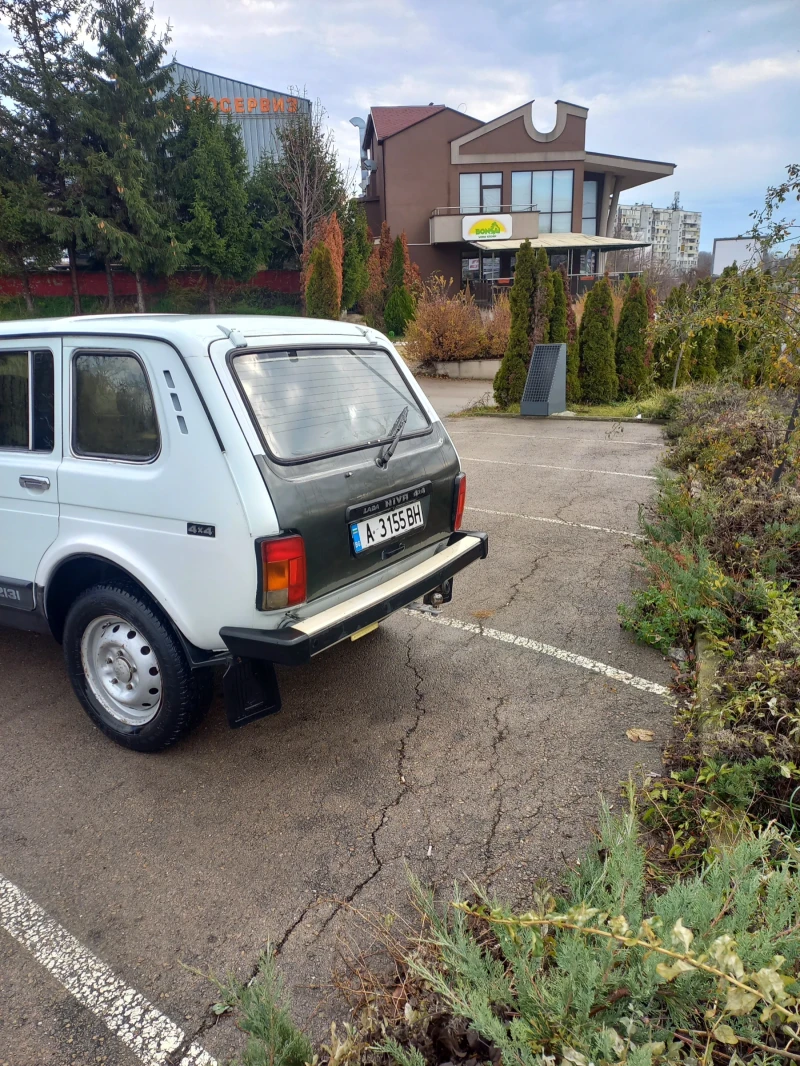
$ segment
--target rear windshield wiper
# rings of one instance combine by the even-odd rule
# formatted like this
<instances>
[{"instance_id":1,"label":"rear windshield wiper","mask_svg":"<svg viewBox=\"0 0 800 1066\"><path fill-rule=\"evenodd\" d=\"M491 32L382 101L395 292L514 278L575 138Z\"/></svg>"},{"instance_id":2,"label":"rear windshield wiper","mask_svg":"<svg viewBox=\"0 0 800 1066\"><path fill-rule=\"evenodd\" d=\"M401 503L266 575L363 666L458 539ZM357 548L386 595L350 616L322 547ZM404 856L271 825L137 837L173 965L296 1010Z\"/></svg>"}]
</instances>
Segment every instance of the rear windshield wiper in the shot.
<instances>
[{"instance_id":1,"label":"rear windshield wiper","mask_svg":"<svg viewBox=\"0 0 800 1066\"><path fill-rule=\"evenodd\" d=\"M393 425L389 434L390 438L383 446L379 454L376 458L376 464L380 467L385 467L396 449L407 421L410 406L406 405L400 413Z\"/></svg>"}]
</instances>

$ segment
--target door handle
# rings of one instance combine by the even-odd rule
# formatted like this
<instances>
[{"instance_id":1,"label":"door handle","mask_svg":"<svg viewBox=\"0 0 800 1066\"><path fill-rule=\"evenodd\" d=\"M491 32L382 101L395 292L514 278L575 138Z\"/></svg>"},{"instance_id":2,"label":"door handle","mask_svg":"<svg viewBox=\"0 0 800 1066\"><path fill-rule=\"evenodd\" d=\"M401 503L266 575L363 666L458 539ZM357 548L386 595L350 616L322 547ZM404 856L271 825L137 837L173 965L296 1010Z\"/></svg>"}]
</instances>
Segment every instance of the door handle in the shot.
<instances>
[{"instance_id":1,"label":"door handle","mask_svg":"<svg viewBox=\"0 0 800 1066\"><path fill-rule=\"evenodd\" d=\"M50 488L50 478L43 476L36 476L24 475L19 478L19 486L30 489L41 489L46 490Z\"/></svg>"}]
</instances>

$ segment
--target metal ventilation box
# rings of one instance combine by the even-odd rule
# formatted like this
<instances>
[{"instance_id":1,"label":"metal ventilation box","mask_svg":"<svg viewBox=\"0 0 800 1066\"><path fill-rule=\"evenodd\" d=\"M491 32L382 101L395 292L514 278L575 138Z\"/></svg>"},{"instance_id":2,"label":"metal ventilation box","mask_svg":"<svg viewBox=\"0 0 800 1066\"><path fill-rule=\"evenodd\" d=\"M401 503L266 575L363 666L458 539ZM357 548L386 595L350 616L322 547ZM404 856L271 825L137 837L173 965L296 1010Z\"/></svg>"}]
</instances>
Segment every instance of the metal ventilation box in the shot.
<instances>
[{"instance_id":1,"label":"metal ventilation box","mask_svg":"<svg viewBox=\"0 0 800 1066\"><path fill-rule=\"evenodd\" d=\"M525 386L521 402L521 415L543 417L566 410L566 380L567 346L563 343L556 344L540 344L534 346Z\"/></svg>"}]
</instances>

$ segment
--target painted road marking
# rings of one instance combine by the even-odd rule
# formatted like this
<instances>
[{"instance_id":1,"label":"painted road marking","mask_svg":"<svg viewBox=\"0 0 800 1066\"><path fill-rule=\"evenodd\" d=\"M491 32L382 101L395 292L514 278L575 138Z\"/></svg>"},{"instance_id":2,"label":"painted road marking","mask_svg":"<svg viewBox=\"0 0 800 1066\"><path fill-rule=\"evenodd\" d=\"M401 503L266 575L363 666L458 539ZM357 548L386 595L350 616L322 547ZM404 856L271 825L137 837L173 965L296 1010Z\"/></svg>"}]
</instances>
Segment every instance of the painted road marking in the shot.
<instances>
[{"instance_id":1,"label":"painted road marking","mask_svg":"<svg viewBox=\"0 0 800 1066\"><path fill-rule=\"evenodd\" d=\"M416 616L421 616L431 622L512 645L557 659L602 675L640 690L664 697L669 696L669 689L665 686L637 676L607 664L534 640L484 626L441 615L434 616L426 612L413 611Z\"/></svg>"},{"instance_id":2,"label":"painted road marking","mask_svg":"<svg viewBox=\"0 0 800 1066\"><path fill-rule=\"evenodd\" d=\"M617 529L547 517L533 516L521 513L509 512L504 512L469 506L465 506L465 510L489 515L519 518L531 521L567 526L588 530L620 535L631 538L645 540L644 536L639 534Z\"/></svg>"},{"instance_id":3,"label":"painted road marking","mask_svg":"<svg viewBox=\"0 0 800 1066\"><path fill-rule=\"evenodd\" d=\"M146 1066L164 1066L169 1055L184 1043L187 1034L137 992L124 984L107 965L97 958L14 884L0 876L0 926L32 953L39 963L84 1006L97 1016L119 1040L132 1050ZM216 1060L197 1044L192 1043L180 1060L179 1066L217 1066Z\"/></svg>"},{"instance_id":4,"label":"painted road marking","mask_svg":"<svg viewBox=\"0 0 800 1066\"><path fill-rule=\"evenodd\" d=\"M646 446L660 448L664 446L661 442L612 440L608 438L586 438L567 435L528 434L508 432L479 430L480 436L502 436L522 439L537 440L542 439L566 441L576 441L594 444L607 444L637 446ZM450 435L470 431L466 428L447 428Z\"/></svg>"},{"instance_id":5,"label":"painted road marking","mask_svg":"<svg viewBox=\"0 0 800 1066\"><path fill-rule=\"evenodd\" d=\"M461 456L462 460L501 465L547 469L570 472L580 472L604 474L650 480L657 480L656 476L591 468L568 467L534 463L526 463Z\"/></svg>"}]
</instances>

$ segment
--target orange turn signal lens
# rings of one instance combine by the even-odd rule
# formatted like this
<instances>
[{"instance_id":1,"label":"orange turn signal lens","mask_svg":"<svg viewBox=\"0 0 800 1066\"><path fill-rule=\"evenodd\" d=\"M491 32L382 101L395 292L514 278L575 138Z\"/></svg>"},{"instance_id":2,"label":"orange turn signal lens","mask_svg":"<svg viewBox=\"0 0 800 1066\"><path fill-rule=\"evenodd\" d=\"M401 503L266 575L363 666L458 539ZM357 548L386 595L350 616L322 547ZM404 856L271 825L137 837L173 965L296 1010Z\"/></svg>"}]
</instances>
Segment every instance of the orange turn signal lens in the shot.
<instances>
[{"instance_id":1,"label":"orange turn signal lens","mask_svg":"<svg viewBox=\"0 0 800 1066\"><path fill-rule=\"evenodd\" d=\"M296 605L305 601L307 593L306 586L306 558L303 538L299 535L290 535L284 537L262 540L260 544L262 584L261 595L261 610L269 610L280 609Z\"/></svg>"},{"instance_id":2,"label":"orange turn signal lens","mask_svg":"<svg viewBox=\"0 0 800 1066\"><path fill-rule=\"evenodd\" d=\"M466 474L462 472L455 478L453 513L453 527L454 531L460 530L462 522L466 498Z\"/></svg>"}]
</instances>

